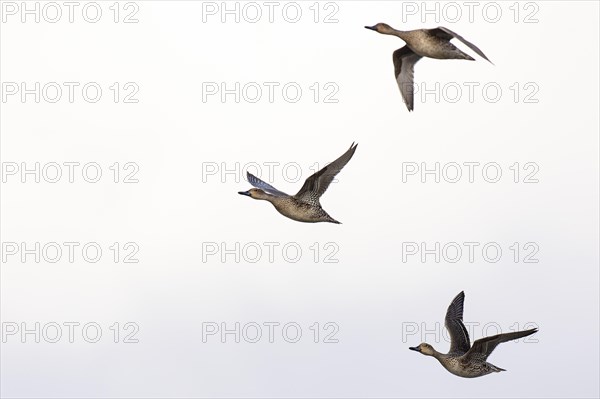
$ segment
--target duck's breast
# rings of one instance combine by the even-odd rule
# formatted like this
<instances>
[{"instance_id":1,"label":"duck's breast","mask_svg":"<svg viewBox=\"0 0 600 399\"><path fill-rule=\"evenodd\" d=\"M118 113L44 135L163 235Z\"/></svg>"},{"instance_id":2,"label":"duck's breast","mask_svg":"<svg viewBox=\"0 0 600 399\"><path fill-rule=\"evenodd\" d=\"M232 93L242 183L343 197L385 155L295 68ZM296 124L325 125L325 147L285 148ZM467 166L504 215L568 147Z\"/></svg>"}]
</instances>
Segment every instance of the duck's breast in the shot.
<instances>
[{"instance_id":1,"label":"duck's breast","mask_svg":"<svg viewBox=\"0 0 600 399\"><path fill-rule=\"evenodd\" d=\"M287 198L279 201L274 201L273 204L277 211L283 215L293 220L304 222L315 222L319 221L317 211L313 206L296 201L291 198Z\"/></svg>"}]
</instances>

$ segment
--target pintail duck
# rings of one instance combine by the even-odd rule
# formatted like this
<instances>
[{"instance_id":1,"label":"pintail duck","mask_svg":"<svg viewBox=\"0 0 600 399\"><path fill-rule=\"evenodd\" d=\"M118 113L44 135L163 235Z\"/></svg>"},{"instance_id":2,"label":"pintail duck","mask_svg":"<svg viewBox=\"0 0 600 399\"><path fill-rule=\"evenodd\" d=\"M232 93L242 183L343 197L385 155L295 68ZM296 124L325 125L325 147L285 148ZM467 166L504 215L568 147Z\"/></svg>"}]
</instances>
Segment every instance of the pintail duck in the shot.
<instances>
[{"instance_id":1,"label":"pintail duck","mask_svg":"<svg viewBox=\"0 0 600 399\"><path fill-rule=\"evenodd\" d=\"M245 195L258 200L266 200L273 204L276 210L283 215L296 221L311 223L326 222L341 224L340 222L332 218L321 206L319 199L327 189L334 178L349 161L352 157L358 145L353 143L349 149L341 156L337 159L306 179L305 183L296 195L291 196L276 189L272 186L249 173L247 175L248 182L256 188L251 189L243 192L239 192L240 195Z\"/></svg>"},{"instance_id":2,"label":"pintail duck","mask_svg":"<svg viewBox=\"0 0 600 399\"><path fill-rule=\"evenodd\" d=\"M458 39L482 57L491 63L491 62L480 49L459 35L444 27L440 27L433 29L423 29L408 31L399 31L382 22L370 27L365 25L365 28L384 34L397 36L406 42L405 46L397 50L393 54L393 61L395 69L395 76L405 103L409 111L414 110L414 65L423 57L427 57L437 59L456 59L475 60L449 42L454 38Z\"/></svg>"},{"instance_id":3,"label":"pintail duck","mask_svg":"<svg viewBox=\"0 0 600 399\"><path fill-rule=\"evenodd\" d=\"M494 372L507 371L485 361L498 344L528 336L538 331L537 329L501 334L476 340L471 348L467 330L463 323L463 312L464 292L460 292L454 299L446 312L445 325L449 332L451 341L450 351L446 354L439 353L430 345L422 342L419 346L408 348L428 356L432 356L438 360L446 370L455 375L467 378L480 377Z\"/></svg>"}]
</instances>

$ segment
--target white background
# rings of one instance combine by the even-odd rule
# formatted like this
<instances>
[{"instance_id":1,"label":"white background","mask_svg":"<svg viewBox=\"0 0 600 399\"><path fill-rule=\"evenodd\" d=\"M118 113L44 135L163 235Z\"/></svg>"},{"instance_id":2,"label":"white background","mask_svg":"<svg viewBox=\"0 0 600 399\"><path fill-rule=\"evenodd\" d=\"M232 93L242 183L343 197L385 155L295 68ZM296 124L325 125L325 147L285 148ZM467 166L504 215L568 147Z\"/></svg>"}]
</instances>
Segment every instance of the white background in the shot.
<instances>
[{"instance_id":1,"label":"white background","mask_svg":"<svg viewBox=\"0 0 600 399\"><path fill-rule=\"evenodd\" d=\"M1 159L6 163L95 162L102 166L103 178L93 185L77 174L73 184L64 176L57 184L7 175L1 193L2 243L98 242L104 254L98 263L62 258L56 263L6 255L1 268L1 317L3 326L98 322L104 334L98 343L86 343L78 329L71 344L65 327L58 343L19 334L6 336L1 345L1 393L3 397L591 397L599 396L598 193L598 2L535 2L537 23L524 23L524 2L517 23L510 3L501 3L502 18L494 24L482 16L482 2L470 22L462 2L463 18L454 23L434 15L407 15L401 2L337 2L336 23L313 22L312 2L301 3L303 13L299 23L287 23L278 7L272 24L266 15L257 23L203 14L203 2L138 1L137 24L113 23L112 2L101 2L102 19L88 24L77 8L74 23L25 20L7 14L1 28L0 80L4 83L99 82L104 92L98 103L87 103L77 90L73 104L65 96L56 103L9 95L1 104ZM479 83L473 101L452 101L416 96L414 113L406 111L393 77L391 55L403 42L362 28L383 21L401 30L445 25L478 45L494 63L422 59L415 68L417 85ZM425 339L444 353L450 345L439 336L447 305L460 290L466 291L465 322L481 323L471 334L472 340L497 332L480 326L494 322L505 332L532 322L540 328L533 343L505 343L488 360L509 371L468 381L449 374L435 360L407 350ZM302 224L282 217L268 204L237 195L250 187L241 174L202 175L209 164L234 169L238 164L278 162L280 166L268 181L284 192L296 193L316 162L321 166L342 154L354 140L360 143L355 155L321 199L325 209L344 224ZM299 343L287 343L277 329L273 344L265 336L256 344L217 335L202 343L202 324L206 323L297 322L304 331ZM457 183L401 175L405 163L498 162L504 174L498 183L487 183L479 172L471 184L465 176ZM427 243L496 242L504 250L498 263L487 262L478 251L472 263L465 254L455 263L411 256L403 263L402 242ZM202 102L205 83L296 82L304 91L298 103L287 102L278 90L272 104L265 96L257 103L213 96ZM257 263L216 255L203 259L206 243L225 243L226 247L276 241L275 261L270 262L265 251ZM111 164L137 163L139 184L112 183ZM115 82L138 84L137 103L114 103L109 87ZM111 324L137 323L139 343L113 343ZM138 263L113 262L110 244L136 242ZM314 343L310 325L336 322L338 343ZM537 183L514 183L511 164L538 164ZM538 264L514 261L511 244L536 243ZM336 103L314 102L311 84L337 84ZM537 103L515 102L511 85L535 84ZM296 243L303 251L298 263L287 261L280 252L285 243ZM484 99L480 87L492 81L504 90L496 103ZM298 163L304 175L296 182L282 174L281 165ZM408 325L435 329L439 333L402 337ZM337 246L336 263L323 262L326 242ZM322 248L318 260L309 248L316 242Z\"/></svg>"}]
</instances>

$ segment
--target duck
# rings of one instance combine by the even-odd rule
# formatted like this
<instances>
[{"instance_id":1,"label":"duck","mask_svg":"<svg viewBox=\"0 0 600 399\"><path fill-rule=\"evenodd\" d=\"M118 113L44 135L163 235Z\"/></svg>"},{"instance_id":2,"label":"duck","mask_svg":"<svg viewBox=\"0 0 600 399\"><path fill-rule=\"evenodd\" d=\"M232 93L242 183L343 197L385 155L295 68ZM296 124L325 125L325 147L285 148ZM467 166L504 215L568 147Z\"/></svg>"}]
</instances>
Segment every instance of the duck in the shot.
<instances>
[{"instance_id":1,"label":"duck","mask_svg":"<svg viewBox=\"0 0 600 399\"><path fill-rule=\"evenodd\" d=\"M241 191L237 193L258 200L264 200L270 202L280 214L295 221L309 223L328 222L326 223L342 224L327 213L322 207L320 203L320 198L325 192L335 177L352 158L356 150L358 144L353 143L350 147L344 154L315 173L306 179L303 185L298 193L292 196L285 193L277 189L248 172L247 173L247 179L250 184L255 187L247 191Z\"/></svg>"},{"instance_id":2,"label":"duck","mask_svg":"<svg viewBox=\"0 0 600 399\"><path fill-rule=\"evenodd\" d=\"M407 31L397 30L384 23L379 23L373 26L365 26L365 28L383 34L397 36L407 44L393 53L393 61L395 70L394 74L402 96L410 113L414 110L414 66L423 57L438 59L450 59L475 60L455 46L449 41L455 38L462 42L486 60L493 64L490 60L479 48L456 33L445 27L439 27L432 29L422 29Z\"/></svg>"},{"instance_id":3,"label":"duck","mask_svg":"<svg viewBox=\"0 0 600 399\"><path fill-rule=\"evenodd\" d=\"M445 369L456 376L467 378L481 377L489 374L507 371L488 362L487 358L499 344L505 342L529 336L537 332L537 328L527 330L495 335L476 340L471 347L467 329L463 323L463 307L465 295L463 290L454 298L447 310L445 324L450 336L451 342L449 353L445 354L438 352L428 343L422 343L416 347L409 347L410 350L416 351L426 356L431 356L438 360Z\"/></svg>"}]
</instances>

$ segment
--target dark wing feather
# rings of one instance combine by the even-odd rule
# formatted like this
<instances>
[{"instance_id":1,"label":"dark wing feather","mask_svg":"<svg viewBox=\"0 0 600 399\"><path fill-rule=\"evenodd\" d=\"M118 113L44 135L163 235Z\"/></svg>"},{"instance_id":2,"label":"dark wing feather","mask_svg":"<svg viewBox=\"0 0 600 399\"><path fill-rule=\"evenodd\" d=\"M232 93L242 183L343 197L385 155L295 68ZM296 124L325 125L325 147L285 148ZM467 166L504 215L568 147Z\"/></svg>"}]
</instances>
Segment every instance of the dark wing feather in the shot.
<instances>
[{"instance_id":1,"label":"dark wing feather","mask_svg":"<svg viewBox=\"0 0 600 399\"><path fill-rule=\"evenodd\" d=\"M473 343L472 347L465 355L465 361L471 360L475 360L483 362L487 360L487 358L500 343L506 342L528 336L538 331L536 328L528 330L495 335L477 340Z\"/></svg>"},{"instance_id":2,"label":"dark wing feather","mask_svg":"<svg viewBox=\"0 0 600 399\"><path fill-rule=\"evenodd\" d=\"M431 29L428 31L439 38L450 41L453 37L457 39L466 45L478 54L489 62L493 64L483 52L476 46L472 43L468 41L458 34L445 27L437 27L439 28Z\"/></svg>"},{"instance_id":3,"label":"dark wing feather","mask_svg":"<svg viewBox=\"0 0 600 399\"><path fill-rule=\"evenodd\" d=\"M334 178L349 161L352 157L358 145L353 143L349 149L340 157L306 179L306 180L299 192L294 197L300 201L316 205L319 204L319 199L326 190Z\"/></svg>"},{"instance_id":4,"label":"dark wing feather","mask_svg":"<svg viewBox=\"0 0 600 399\"><path fill-rule=\"evenodd\" d=\"M409 111L414 110L414 66L422 57L413 52L407 45L393 52L393 60L395 71L395 77L405 103Z\"/></svg>"},{"instance_id":5,"label":"dark wing feather","mask_svg":"<svg viewBox=\"0 0 600 399\"><path fill-rule=\"evenodd\" d=\"M253 175L249 172L247 172L247 179L249 183L253 186L262 190L272 195L277 196L287 196L289 195L278 190L272 186Z\"/></svg>"},{"instance_id":6,"label":"dark wing feather","mask_svg":"<svg viewBox=\"0 0 600 399\"><path fill-rule=\"evenodd\" d=\"M467 329L466 328L463 323L463 305L465 296L463 291L454 298L447 311L445 319L445 325L449 332L451 340L451 345L449 353L460 354L466 353L470 348L470 341Z\"/></svg>"}]
</instances>

